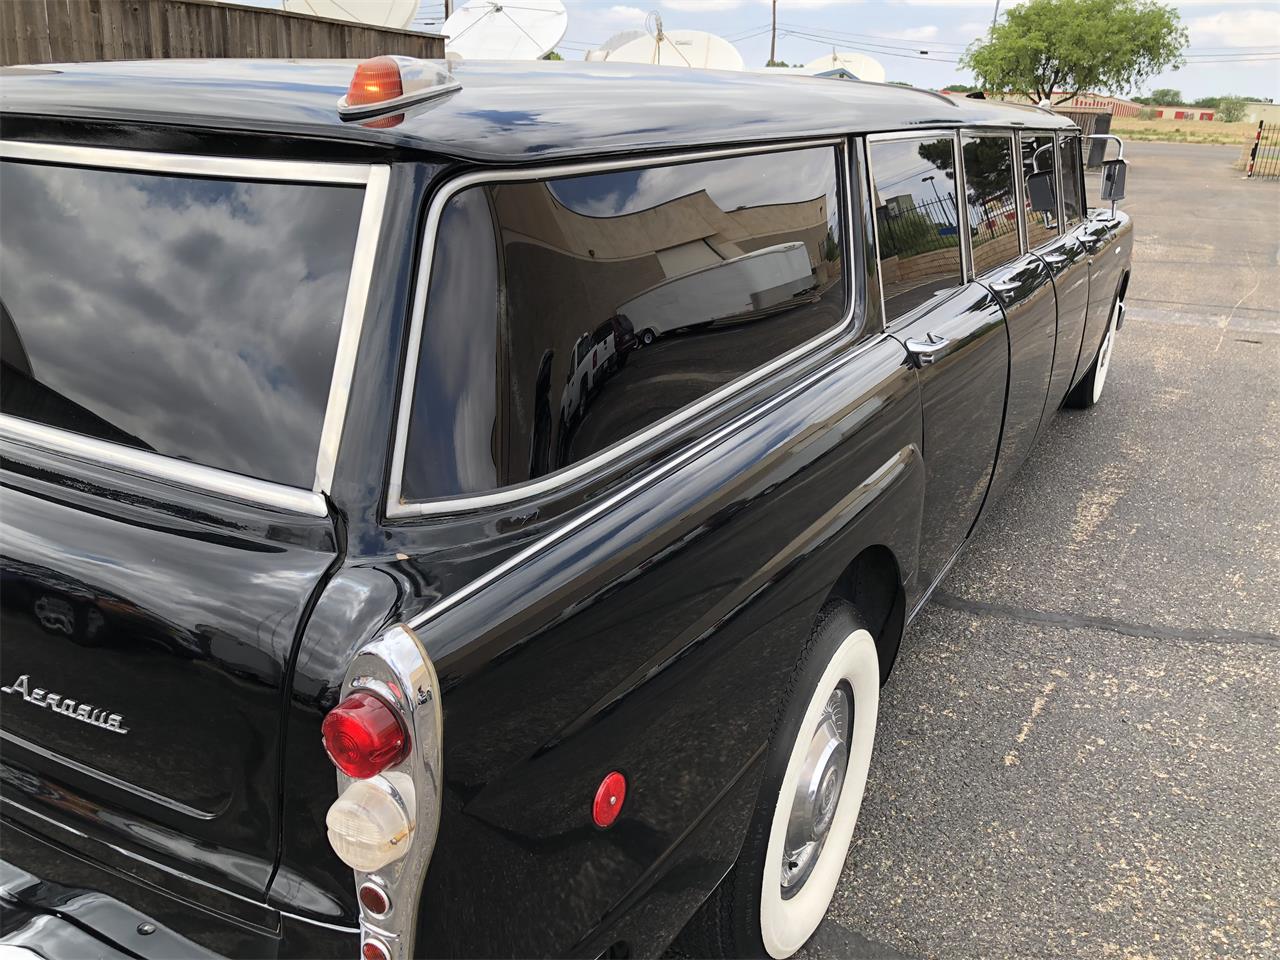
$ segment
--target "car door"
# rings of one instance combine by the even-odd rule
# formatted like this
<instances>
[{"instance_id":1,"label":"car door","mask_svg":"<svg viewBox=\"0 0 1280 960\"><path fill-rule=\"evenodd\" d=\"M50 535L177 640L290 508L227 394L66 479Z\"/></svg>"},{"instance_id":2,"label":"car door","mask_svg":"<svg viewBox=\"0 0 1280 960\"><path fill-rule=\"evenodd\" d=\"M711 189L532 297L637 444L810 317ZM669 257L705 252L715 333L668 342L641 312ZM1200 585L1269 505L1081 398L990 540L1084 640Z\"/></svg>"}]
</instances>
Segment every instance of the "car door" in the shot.
<instances>
[{"instance_id":1,"label":"car door","mask_svg":"<svg viewBox=\"0 0 1280 960\"><path fill-rule=\"evenodd\" d=\"M1082 228L1084 223L1083 197L1080 188L1080 138L1077 134L1059 135L1054 150L1033 151L1032 156L1054 155L1057 178L1058 214L1063 227L1060 235L1036 251L1053 275L1057 304L1057 344L1041 426L1048 422L1060 406L1074 379L1083 341L1089 301L1089 251ZM1037 144L1047 135L1037 135Z\"/></svg>"},{"instance_id":2,"label":"car door","mask_svg":"<svg viewBox=\"0 0 1280 960\"><path fill-rule=\"evenodd\" d=\"M917 374L923 413L923 451L926 468L926 486L917 577L907 601L914 606L944 573L973 525L986 495L998 449L1008 371L1008 354L1003 313L991 293L982 285L966 281L956 184L956 134L871 137L868 148L879 258L879 273L888 331L902 343Z\"/></svg>"},{"instance_id":3,"label":"car door","mask_svg":"<svg viewBox=\"0 0 1280 960\"><path fill-rule=\"evenodd\" d=\"M1009 132L967 132L962 135L962 161L973 277L993 294L1002 308L1006 319L1009 359L1009 385L999 452L988 500L994 500L1029 453L1040 425L1054 361L1057 326L1054 289L1049 269L1041 258L1027 250L1025 223L1020 212L1015 139Z\"/></svg>"}]
</instances>

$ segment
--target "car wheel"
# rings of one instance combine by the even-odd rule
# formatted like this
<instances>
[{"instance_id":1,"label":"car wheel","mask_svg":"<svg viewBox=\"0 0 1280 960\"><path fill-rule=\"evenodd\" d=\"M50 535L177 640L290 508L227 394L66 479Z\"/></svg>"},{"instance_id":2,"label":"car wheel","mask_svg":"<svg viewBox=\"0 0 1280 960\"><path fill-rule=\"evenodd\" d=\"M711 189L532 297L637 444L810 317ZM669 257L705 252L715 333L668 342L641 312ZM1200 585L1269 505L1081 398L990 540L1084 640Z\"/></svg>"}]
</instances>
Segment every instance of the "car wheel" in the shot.
<instances>
[{"instance_id":1,"label":"car wheel","mask_svg":"<svg viewBox=\"0 0 1280 960\"><path fill-rule=\"evenodd\" d=\"M834 600L824 607L788 686L784 707L772 735L757 807L737 862L682 933L676 948L696 956L789 958L807 942L825 915L840 878L863 797L877 723L880 670L875 641L850 604Z\"/></svg>"},{"instance_id":2,"label":"car wheel","mask_svg":"<svg viewBox=\"0 0 1280 960\"><path fill-rule=\"evenodd\" d=\"M655 339L655 335L654 331L650 329L645 329L641 335L641 339L644 345L651 345Z\"/></svg>"},{"instance_id":3,"label":"car wheel","mask_svg":"<svg viewBox=\"0 0 1280 960\"><path fill-rule=\"evenodd\" d=\"M1087 374L1067 396L1067 405L1075 408L1082 409L1093 406L1100 400L1106 380L1117 334L1118 320L1122 309L1121 302L1118 297L1113 302L1105 333L1097 354Z\"/></svg>"}]
</instances>

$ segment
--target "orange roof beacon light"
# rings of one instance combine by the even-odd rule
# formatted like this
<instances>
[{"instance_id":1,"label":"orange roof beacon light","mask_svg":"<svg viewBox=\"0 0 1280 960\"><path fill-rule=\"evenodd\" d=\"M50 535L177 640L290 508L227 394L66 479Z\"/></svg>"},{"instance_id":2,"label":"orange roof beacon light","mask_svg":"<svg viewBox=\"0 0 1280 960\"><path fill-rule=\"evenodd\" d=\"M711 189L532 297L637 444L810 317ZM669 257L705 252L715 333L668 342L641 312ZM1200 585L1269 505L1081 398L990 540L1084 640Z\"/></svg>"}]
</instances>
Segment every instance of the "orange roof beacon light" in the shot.
<instances>
[{"instance_id":1,"label":"orange roof beacon light","mask_svg":"<svg viewBox=\"0 0 1280 960\"><path fill-rule=\"evenodd\" d=\"M461 84L453 77L449 64L441 61L431 61L399 56L380 56L358 63L345 96L338 100L338 113L343 120L362 120L461 89Z\"/></svg>"}]
</instances>

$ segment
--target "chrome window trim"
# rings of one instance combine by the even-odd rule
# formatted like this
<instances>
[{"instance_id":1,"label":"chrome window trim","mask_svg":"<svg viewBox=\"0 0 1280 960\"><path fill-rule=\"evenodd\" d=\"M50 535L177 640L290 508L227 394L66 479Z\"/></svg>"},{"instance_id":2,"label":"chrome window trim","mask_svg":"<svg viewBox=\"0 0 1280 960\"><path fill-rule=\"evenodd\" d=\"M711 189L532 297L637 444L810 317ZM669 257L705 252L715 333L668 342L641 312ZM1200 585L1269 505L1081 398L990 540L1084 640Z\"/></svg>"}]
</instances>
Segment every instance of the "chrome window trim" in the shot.
<instances>
[{"instance_id":1,"label":"chrome window trim","mask_svg":"<svg viewBox=\"0 0 1280 960\"><path fill-rule=\"evenodd\" d=\"M955 175L955 193L957 208L957 231L960 242L963 279L966 284L974 279L975 273L972 256L968 199L967 198L967 181L964 165L962 131L957 129L953 138L953 160Z\"/></svg>"},{"instance_id":2,"label":"chrome window trim","mask_svg":"<svg viewBox=\"0 0 1280 960\"><path fill-rule=\"evenodd\" d=\"M258 159L252 158L157 153L122 149L8 140L0 140L0 157L75 166L84 166L157 173L202 176L224 179L239 178L258 180L308 182L364 185L368 180L370 165Z\"/></svg>"},{"instance_id":3,"label":"chrome window trim","mask_svg":"<svg viewBox=\"0 0 1280 960\"><path fill-rule=\"evenodd\" d=\"M317 453L313 491L325 494L331 490L347 409L380 234L390 174L388 165L369 167L353 254L330 387Z\"/></svg>"},{"instance_id":4,"label":"chrome window trim","mask_svg":"<svg viewBox=\"0 0 1280 960\"><path fill-rule=\"evenodd\" d=\"M261 505L314 516L326 516L327 508L322 494L271 482L93 438L0 413L0 438L56 451L93 463L116 468L160 480Z\"/></svg>"},{"instance_id":5,"label":"chrome window trim","mask_svg":"<svg viewBox=\"0 0 1280 960\"><path fill-rule=\"evenodd\" d=\"M325 494L330 491L345 418L387 194L390 172L388 165L272 160L219 156L193 156L93 147L0 140L0 159L31 161L66 166L229 179L361 186L364 191L330 385L316 455L313 486L307 490L85 436L7 414L0 414L0 437L39 446L104 465L260 505L313 516L327 516Z\"/></svg>"},{"instance_id":6,"label":"chrome window trim","mask_svg":"<svg viewBox=\"0 0 1280 960\"><path fill-rule=\"evenodd\" d=\"M952 139L953 162L958 178L961 174L959 166L959 127L926 128L866 135L866 186L868 201L871 205L871 214L875 244L877 274L881 299L881 315L885 331L893 329L902 318L888 318L883 288L883 273L881 269L879 226L875 214L874 165L871 156L871 147L874 143L918 139ZM956 290L968 284L968 269L965 251L968 243L961 236L961 274ZM956 192L959 217L961 185L957 183ZM910 316L910 312L902 316Z\"/></svg>"},{"instance_id":7,"label":"chrome window trim","mask_svg":"<svg viewBox=\"0 0 1280 960\"><path fill-rule=\"evenodd\" d=\"M617 160L567 162L548 166L484 170L458 175L443 185L431 200L423 230L422 254L418 266L395 423L392 457L384 515L388 520L439 516L515 503L562 487L598 469L601 465L650 441L696 417L821 346L857 332L857 291L856 258L861 255L853 243L853 202L848 137L829 137L751 146L649 155ZM402 501L407 441L431 272L441 216L446 202L466 188L482 184L522 182L613 171L818 148L835 147L837 174L843 179L842 224L848 304L842 320L828 330L638 432L581 461L543 477L493 491L418 501Z\"/></svg>"}]
</instances>

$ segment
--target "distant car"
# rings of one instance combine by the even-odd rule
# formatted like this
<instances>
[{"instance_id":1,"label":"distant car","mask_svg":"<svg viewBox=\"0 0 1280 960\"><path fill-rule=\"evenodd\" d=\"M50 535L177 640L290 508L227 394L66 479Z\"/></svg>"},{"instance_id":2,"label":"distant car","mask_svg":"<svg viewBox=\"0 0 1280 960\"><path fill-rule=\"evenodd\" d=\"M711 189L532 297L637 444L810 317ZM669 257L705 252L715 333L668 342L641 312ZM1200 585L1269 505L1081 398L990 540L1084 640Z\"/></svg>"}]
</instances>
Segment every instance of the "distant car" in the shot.
<instances>
[{"instance_id":1,"label":"distant car","mask_svg":"<svg viewBox=\"0 0 1280 960\"><path fill-rule=\"evenodd\" d=\"M689 326L690 317L702 319L704 323L749 318L801 295L815 287L807 247L803 242L793 241L770 246L714 263L664 281L638 295L619 307L638 330L640 339L646 346L659 336Z\"/></svg>"},{"instance_id":2,"label":"distant car","mask_svg":"<svg viewBox=\"0 0 1280 960\"><path fill-rule=\"evenodd\" d=\"M1062 406L1099 402L1121 323L1133 238L1125 213L1086 208L1080 129L1052 111L876 84L600 64L171 60L0 70L0 510L2 893L5 955L171 957L659 957L675 942L684 956L790 957L813 935L838 887L872 762L879 695L909 625ZM662 338L629 362L639 334Z\"/></svg>"}]
</instances>

